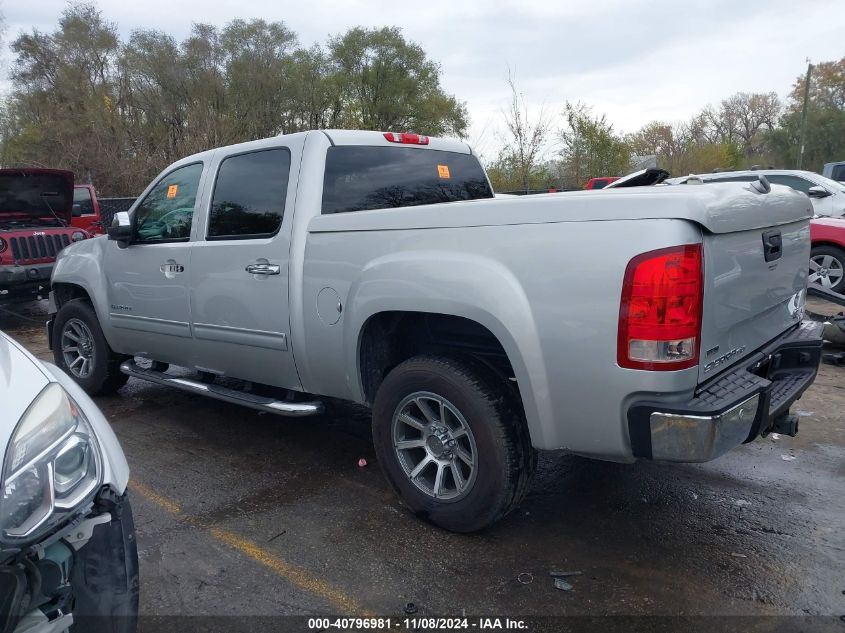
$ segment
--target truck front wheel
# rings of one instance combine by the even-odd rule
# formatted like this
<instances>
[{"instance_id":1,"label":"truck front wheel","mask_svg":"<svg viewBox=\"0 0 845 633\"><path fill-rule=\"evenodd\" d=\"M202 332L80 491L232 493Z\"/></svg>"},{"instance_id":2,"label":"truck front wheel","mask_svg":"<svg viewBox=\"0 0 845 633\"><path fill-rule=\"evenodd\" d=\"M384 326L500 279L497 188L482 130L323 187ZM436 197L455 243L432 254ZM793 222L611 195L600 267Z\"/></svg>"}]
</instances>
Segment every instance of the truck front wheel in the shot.
<instances>
[{"instance_id":1,"label":"truck front wheel","mask_svg":"<svg viewBox=\"0 0 845 633\"><path fill-rule=\"evenodd\" d=\"M373 408L373 431L375 448L383 471L404 502L418 516L450 531L471 532L488 527L517 506L526 492L536 461L519 404L510 387L484 366L471 361L431 356L418 356L402 363L391 371L380 386Z\"/></svg>"},{"instance_id":2,"label":"truck front wheel","mask_svg":"<svg viewBox=\"0 0 845 633\"><path fill-rule=\"evenodd\" d=\"M62 305L55 318L52 344L55 364L69 375L91 396L111 394L124 385L129 377L120 371L120 364L124 358L113 351L106 341L94 310L90 303L84 299L74 299Z\"/></svg>"}]
</instances>

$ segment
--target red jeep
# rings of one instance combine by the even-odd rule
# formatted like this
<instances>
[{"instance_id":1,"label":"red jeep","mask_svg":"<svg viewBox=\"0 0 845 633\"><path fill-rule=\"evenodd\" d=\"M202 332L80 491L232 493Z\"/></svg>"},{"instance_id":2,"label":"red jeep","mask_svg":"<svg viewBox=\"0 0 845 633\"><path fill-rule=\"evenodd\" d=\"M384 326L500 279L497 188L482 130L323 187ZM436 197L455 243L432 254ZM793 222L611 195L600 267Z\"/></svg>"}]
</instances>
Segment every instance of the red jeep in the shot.
<instances>
[{"instance_id":1,"label":"red jeep","mask_svg":"<svg viewBox=\"0 0 845 633\"><path fill-rule=\"evenodd\" d=\"M91 237L86 231L71 225L74 188L72 171L22 168L18 169L0 169L0 304L35 299L47 294L54 261L57 253L70 243Z\"/></svg>"},{"instance_id":2,"label":"red jeep","mask_svg":"<svg viewBox=\"0 0 845 633\"><path fill-rule=\"evenodd\" d=\"M74 186L73 198L72 217L71 225L80 228L93 235L105 234L105 228L102 222L99 200L98 200L93 185L77 185Z\"/></svg>"}]
</instances>

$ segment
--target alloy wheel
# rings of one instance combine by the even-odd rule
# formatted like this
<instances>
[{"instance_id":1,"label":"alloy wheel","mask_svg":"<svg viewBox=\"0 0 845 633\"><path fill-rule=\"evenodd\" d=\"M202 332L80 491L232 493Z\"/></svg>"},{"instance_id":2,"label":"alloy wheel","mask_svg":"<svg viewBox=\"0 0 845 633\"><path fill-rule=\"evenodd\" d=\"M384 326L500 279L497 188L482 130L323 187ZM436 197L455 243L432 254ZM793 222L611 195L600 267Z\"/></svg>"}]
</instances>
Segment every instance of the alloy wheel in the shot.
<instances>
[{"instance_id":1,"label":"alloy wheel","mask_svg":"<svg viewBox=\"0 0 845 633\"><path fill-rule=\"evenodd\" d=\"M809 282L817 284L829 289L835 287L842 279L845 274L845 268L842 261L831 255L825 254L811 257L810 262L810 269Z\"/></svg>"},{"instance_id":2,"label":"alloy wheel","mask_svg":"<svg viewBox=\"0 0 845 633\"><path fill-rule=\"evenodd\" d=\"M392 434L394 451L405 474L414 486L428 496L438 500L456 501L469 493L476 479L478 467L478 450L473 433L465 418L455 405L441 396L430 392L415 392L402 400L395 411L392 422Z\"/></svg>"},{"instance_id":3,"label":"alloy wheel","mask_svg":"<svg viewBox=\"0 0 845 633\"><path fill-rule=\"evenodd\" d=\"M87 378L94 366L94 339L90 329L81 319L71 318L63 326L61 337L61 350L67 370L76 378Z\"/></svg>"}]
</instances>

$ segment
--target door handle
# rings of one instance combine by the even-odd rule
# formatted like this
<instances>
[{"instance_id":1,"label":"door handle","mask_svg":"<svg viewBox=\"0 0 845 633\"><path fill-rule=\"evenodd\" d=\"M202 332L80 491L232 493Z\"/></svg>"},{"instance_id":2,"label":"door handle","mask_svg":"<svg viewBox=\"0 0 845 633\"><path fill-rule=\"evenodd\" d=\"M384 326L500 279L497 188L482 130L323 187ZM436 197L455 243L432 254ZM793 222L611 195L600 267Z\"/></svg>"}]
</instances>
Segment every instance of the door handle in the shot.
<instances>
[{"instance_id":1,"label":"door handle","mask_svg":"<svg viewBox=\"0 0 845 633\"><path fill-rule=\"evenodd\" d=\"M782 257L782 235L780 230L774 229L763 232L762 236L764 251L764 258L766 262L770 262Z\"/></svg>"},{"instance_id":2,"label":"door handle","mask_svg":"<svg viewBox=\"0 0 845 633\"><path fill-rule=\"evenodd\" d=\"M246 266L245 270L247 273L259 275L278 275L281 271L281 267L278 265L263 263L258 263Z\"/></svg>"}]
</instances>

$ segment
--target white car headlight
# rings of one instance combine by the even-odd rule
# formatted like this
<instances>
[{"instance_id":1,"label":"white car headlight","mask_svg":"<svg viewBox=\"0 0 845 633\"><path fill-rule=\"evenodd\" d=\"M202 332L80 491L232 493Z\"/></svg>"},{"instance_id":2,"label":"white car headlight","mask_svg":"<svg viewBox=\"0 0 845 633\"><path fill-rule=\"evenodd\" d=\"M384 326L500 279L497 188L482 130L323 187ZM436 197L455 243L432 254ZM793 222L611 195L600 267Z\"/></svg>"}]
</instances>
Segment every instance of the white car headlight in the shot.
<instances>
[{"instance_id":1,"label":"white car headlight","mask_svg":"<svg viewBox=\"0 0 845 633\"><path fill-rule=\"evenodd\" d=\"M102 457L93 430L82 412L59 383L50 383L35 399L21 419L13 435L7 451L0 483L0 541L13 544L31 540L58 523L71 511L87 500L100 486L102 475Z\"/></svg>"}]
</instances>

